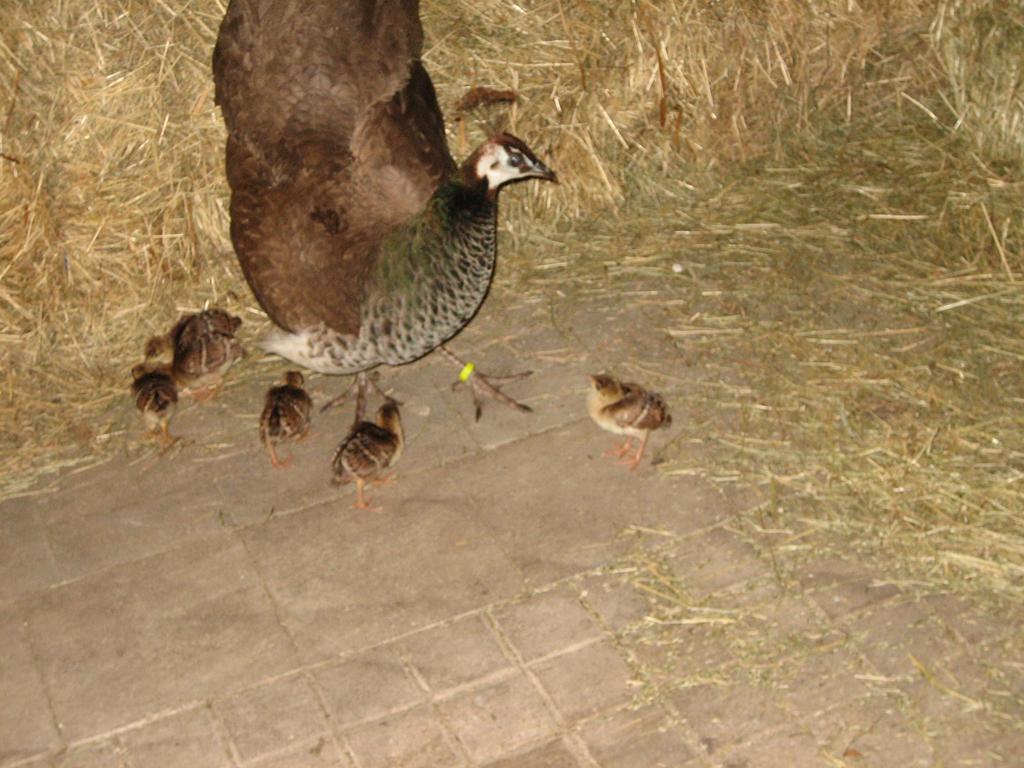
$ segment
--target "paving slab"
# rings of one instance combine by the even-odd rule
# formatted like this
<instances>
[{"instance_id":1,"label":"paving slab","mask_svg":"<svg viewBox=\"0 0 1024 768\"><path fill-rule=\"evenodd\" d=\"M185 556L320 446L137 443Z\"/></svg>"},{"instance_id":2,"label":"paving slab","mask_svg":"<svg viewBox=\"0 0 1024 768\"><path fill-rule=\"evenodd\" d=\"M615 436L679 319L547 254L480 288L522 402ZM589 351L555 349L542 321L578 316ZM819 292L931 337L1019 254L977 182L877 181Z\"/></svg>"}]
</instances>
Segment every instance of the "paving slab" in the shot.
<instances>
[{"instance_id":1,"label":"paving slab","mask_svg":"<svg viewBox=\"0 0 1024 768\"><path fill-rule=\"evenodd\" d=\"M439 694L480 679L502 674L509 675L514 672L513 663L503 651L498 639L481 614L474 614L416 634L400 642L404 655L429 691Z\"/></svg>"},{"instance_id":2,"label":"paving slab","mask_svg":"<svg viewBox=\"0 0 1024 768\"><path fill-rule=\"evenodd\" d=\"M132 768L127 750L117 739L85 744L68 749L38 763L38 768L45 766L49 768Z\"/></svg>"},{"instance_id":3,"label":"paving slab","mask_svg":"<svg viewBox=\"0 0 1024 768\"><path fill-rule=\"evenodd\" d=\"M1017 610L1017 605L1007 602L983 608L976 603L962 597L950 594L932 594L921 598L921 602L927 605L939 619L970 647L988 644L1006 639L1020 639L1024 633L1024 611Z\"/></svg>"},{"instance_id":4,"label":"paving slab","mask_svg":"<svg viewBox=\"0 0 1024 768\"><path fill-rule=\"evenodd\" d=\"M551 699L563 721L572 724L591 716L616 709L629 703L633 697L633 690L630 685L633 676L632 671L620 654L609 642L598 642L573 651L539 660L529 667Z\"/></svg>"},{"instance_id":5,"label":"paving slab","mask_svg":"<svg viewBox=\"0 0 1024 768\"><path fill-rule=\"evenodd\" d=\"M883 602L896 596L899 592L898 588L891 584L877 582L869 570L858 564L835 558L829 559L815 564L803 574L802 583L815 601L830 618L841 618L847 615Z\"/></svg>"},{"instance_id":6,"label":"paving slab","mask_svg":"<svg viewBox=\"0 0 1024 768\"><path fill-rule=\"evenodd\" d=\"M668 476L664 480L671 483L674 491L672 502L651 507L649 526L662 534L673 533L684 538L709 530L714 530L715 526L728 522L734 515L730 503L720 489L699 478ZM736 553L742 558L735 563L738 578L742 578L743 558L747 553Z\"/></svg>"},{"instance_id":7,"label":"paving slab","mask_svg":"<svg viewBox=\"0 0 1024 768\"><path fill-rule=\"evenodd\" d=\"M784 730L771 733L753 742L739 746L720 756L713 756L712 765L724 768L792 768L796 766L805 766L827 765L823 761L817 736L809 725L801 723L788 726Z\"/></svg>"},{"instance_id":8,"label":"paving slab","mask_svg":"<svg viewBox=\"0 0 1024 768\"><path fill-rule=\"evenodd\" d=\"M752 546L734 532L719 526L682 539L673 551L676 572L684 575L683 585L696 597L703 597L758 577L766 576L770 572L769 565L760 558Z\"/></svg>"},{"instance_id":9,"label":"paving slab","mask_svg":"<svg viewBox=\"0 0 1024 768\"><path fill-rule=\"evenodd\" d=\"M987 690L990 684L989 670L980 662L967 656L961 656L928 665L921 663L913 680L901 684L900 689L906 696L920 719L922 727L930 731L940 732L947 720L970 721L970 716L974 717L979 725L983 723L986 709Z\"/></svg>"},{"instance_id":10,"label":"paving slab","mask_svg":"<svg viewBox=\"0 0 1024 768\"><path fill-rule=\"evenodd\" d=\"M966 651L952 632L929 611L926 605L916 601L896 603L880 607L850 622L849 629L859 637L861 648L876 670L889 678L911 680L919 677L919 669L915 662L931 667L948 661Z\"/></svg>"},{"instance_id":11,"label":"paving slab","mask_svg":"<svg viewBox=\"0 0 1024 768\"><path fill-rule=\"evenodd\" d=\"M602 768L678 768L695 756L681 729L671 721L664 711L656 707L647 707L639 709L622 709L601 718L590 721L580 729L581 736L592 756Z\"/></svg>"},{"instance_id":12,"label":"paving slab","mask_svg":"<svg viewBox=\"0 0 1024 768\"><path fill-rule=\"evenodd\" d=\"M280 610L282 620L307 663L322 661L339 653L354 651L514 595L524 588L519 570L453 489L434 478L415 474L374 492L385 509L377 513L351 509L350 495L299 513L272 519L266 523L239 532Z\"/></svg>"},{"instance_id":13,"label":"paving slab","mask_svg":"<svg viewBox=\"0 0 1024 768\"><path fill-rule=\"evenodd\" d=\"M333 720L343 727L381 717L392 712L401 711L424 701L426 696L404 665L393 647L385 647L351 657L339 664L321 668L315 674L316 681L332 713Z\"/></svg>"},{"instance_id":14,"label":"paving slab","mask_svg":"<svg viewBox=\"0 0 1024 768\"><path fill-rule=\"evenodd\" d=\"M345 730L345 738L362 768L393 768L398 765L404 768L455 768L466 765L464 758L460 755L438 718L428 705L420 706Z\"/></svg>"},{"instance_id":15,"label":"paving slab","mask_svg":"<svg viewBox=\"0 0 1024 768\"><path fill-rule=\"evenodd\" d=\"M487 764L487 768L580 768L580 764L574 754L560 738L521 754L501 759Z\"/></svg>"},{"instance_id":16,"label":"paving slab","mask_svg":"<svg viewBox=\"0 0 1024 768\"><path fill-rule=\"evenodd\" d=\"M557 724L547 709L540 694L525 676L517 676L483 688L464 692L439 704L439 709L472 760L485 763L515 752L531 744L540 742L557 732Z\"/></svg>"},{"instance_id":17,"label":"paving slab","mask_svg":"<svg viewBox=\"0 0 1024 768\"><path fill-rule=\"evenodd\" d=\"M177 707L237 687L243 687L294 667L298 661L244 548L225 533L206 541L122 566L47 591L25 605L31 642L63 738L73 741L124 726L160 710Z\"/></svg>"},{"instance_id":18,"label":"paving slab","mask_svg":"<svg viewBox=\"0 0 1024 768\"><path fill-rule=\"evenodd\" d=\"M933 752L926 738L914 728L912 723L901 711L900 703L896 697L872 697L872 698L846 704L812 721L810 728L817 736L823 752L835 760L846 761L853 765L869 767L898 766L909 768L922 768L933 765Z\"/></svg>"},{"instance_id":19,"label":"paving slab","mask_svg":"<svg viewBox=\"0 0 1024 768\"><path fill-rule=\"evenodd\" d=\"M625 535L633 525L644 525L651 520L650 510L678 504L680 482L652 475L634 474L602 457L594 439L594 425L588 419L507 445L502 450L485 452L448 468L442 486L475 514L523 574L529 586L538 586L597 566L631 551L632 539ZM538 467L536 456L544 455L544 463ZM486 476L486 484L478 482Z\"/></svg>"},{"instance_id":20,"label":"paving slab","mask_svg":"<svg viewBox=\"0 0 1024 768\"><path fill-rule=\"evenodd\" d=\"M224 724L241 760L248 761L285 750L301 743L312 742L330 731L330 726L314 690L303 674L278 679L257 687L247 689L214 701L214 710Z\"/></svg>"},{"instance_id":21,"label":"paving slab","mask_svg":"<svg viewBox=\"0 0 1024 768\"><path fill-rule=\"evenodd\" d=\"M612 572L585 576L579 585L581 602L596 614L598 622L611 633L618 635L639 624L651 613L651 601L633 585L628 572Z\"/></svg>"},{"instance_id":22,"label":"paving slab","mask_svg":"<svg viewBox=\"0 0 1024 768\"><path fill-rule=\"evenodd\" d=\"M138 768L228 768L232 763L227 745L221 739L215 727L214 720L208 707L199 707L166 717L130 732L124 737L132 765Z\"/></svg>"},{"instance_id":23,"label":"paving slab","mask_svg":"<svg viewBox=\"0 0 1024 768\"><path fill-rule=\"evenodd\" d=\"M112 566L141 559L192 541L202 541L217 534L222 526L220 513L225 507L220 497L189 499L189 494L182 489L184 495L170 503L160 503L164 497L169 502L175 495L156 496L155 503L147 503L144 496L134 502L110 506L100 500L96 503L78 503L73 512L51 517L47 527L49 539L63 579L71 580L101 571ZM193 482L202 482L202 478L193 475ZM192 474L187 468L181 474Z\"/></svg>"},{"instance_id":24,"label":"paving slab","mask_svg":"<svg viewBox=\"0 0 1024 768\"><path fill-rule=\"evenodd\" d=\"M998 723L984 717L982 713L975 712L949 718L942 728L930 728L927 733L936 759L934 763L952 768L966 768L1015 766L1024 765L1024 739L1019 728L1010 723Z\"/></svg>"},{"instance_id":25,"label":"paving slab","mask_svg":"<svg viewBox=\"0 0 1024 768\"><path fill-rule=\"evenodd\" d=\"M653 631L625 638L624 644L633 660L640 665L654 678L672 680L678 683L716 676L720 669L735 662L735 657L729 646L727 631L721 627L702 624L655 623Z\"/></svg>"},{"instance_id":26,"label":"paving slab","mask_svg":"<svg viewBox=\"0 0 1024 768\"><path fill-rule=\"evenodd\" d=\"M494 614L498 627L523 660L529 662L539 657L558 652L568 647L596 640L601 637L601 631L581 604L576 591L570 587L564 586L504 607Z\"/></svg>"},{"instance_id":27,"label":"paving slab","mask_svg":"<svg viewBox=\"0 0 1024 768\"><path fill-rule=\"evenodd\" d=\"M12 599L26 593L57 583L62 577L61 572L47 535L44 519L37 501L33 502L22 499L17 499L0 504L0 602Z\"/></svg>"},{"instance_id":28,"label":"paving slab","mask_svg":"<svg viewBox=\"0 0 1024 768\"><path fill-rule=\"evenodd\" d=\"M788 707L802 720L836 708L859 698L866 698L874 693L871 677L873 670L862 658L855 648L844 645L831 648L827 646L813 649L809 654L783 659L776 673L776 683Z\"/></svg>"},{"instance_id":29,"label":"paving slab","mask_svg":"<svg viewBox=\"0 0 1024 768\"><path fill-rule=\"evenodd\" d=\"M280 752L271 754L243 764L247 768L355 768L350 759L329 737L321 736L298 743Z\"/></svg>"},{"instance_id":30,"label":"paving slab","mask_svg":"<svg viewBox=\"0 0 1024 768\"><path fill-rule=\"evenodd\" d=\"M734 745L746 742L760 734L769 732L790 721L793 715L777 692L766 686L742 682L730 683L711 683L684 687L672 693L670 698L676 710L694 734L707 754L713 757Z\"/></svg>"},{"instance_id":31,"label":"paving slab","mask_svg":"<svg viewBox=\"0 0 1024 768\"><path fill-rule=\"evenodd\" d=\"M10 605L0 606L0 676L0 690L8 693L0 696L0 764L30 757L38 753L58 748L61 743L42 678L35 662L24 624L24 614Z\"/></svg>"}]
</instances>

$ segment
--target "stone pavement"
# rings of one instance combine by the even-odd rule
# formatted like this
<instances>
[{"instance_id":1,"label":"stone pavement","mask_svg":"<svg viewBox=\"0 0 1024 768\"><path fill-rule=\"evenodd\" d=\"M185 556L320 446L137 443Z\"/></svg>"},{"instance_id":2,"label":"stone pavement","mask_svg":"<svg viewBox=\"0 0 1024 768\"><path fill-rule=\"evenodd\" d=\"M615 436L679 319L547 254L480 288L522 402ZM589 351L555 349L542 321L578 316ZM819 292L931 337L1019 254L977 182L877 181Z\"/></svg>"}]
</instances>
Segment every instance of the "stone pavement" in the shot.
<instances>
[{"instance_id":1,"label":"stone pavement","mask_svg":"<svg viewBox=\"0 0 1024 768\"><path fill-rule=\"evenodd\" d=\"M471 422L469 396L449 390L454 371L434 358L384 375L402 403L409 443L395 482L370 491L381 512L351 510L353 490L329 485L329 458L351 415L344 407L319 417L309 441L285 448L295 459L287 470L272 470L255 437L262 392L277 376L278 366L234 384L210 405L185 404L171 428L185 439L175 452L127 456L65 478L57 492L0 504L0 766L156 768L242 766L593 768L832 766L1024 765L1022 611L996 615L955 595L919 596L851 559L813 558L781 574L783 551L767 548L739 514L753 503L693 477L664 477L647 465L632 475L600 455L612 443L584 415L585 372L616 363L608 350L645 343L621 323L623 337L587 348L577 342L590 322L583 309L556 332L542 303L515 310L493 307L454 345L486 371L526 365L537 373L511 390L537 409L528 417L491 404L479 425ZM688 428L684 389L672 391L677 430ZM319 400L335 393L341 382L321 377L314 384Z\"/></svg>"}]
</instances>

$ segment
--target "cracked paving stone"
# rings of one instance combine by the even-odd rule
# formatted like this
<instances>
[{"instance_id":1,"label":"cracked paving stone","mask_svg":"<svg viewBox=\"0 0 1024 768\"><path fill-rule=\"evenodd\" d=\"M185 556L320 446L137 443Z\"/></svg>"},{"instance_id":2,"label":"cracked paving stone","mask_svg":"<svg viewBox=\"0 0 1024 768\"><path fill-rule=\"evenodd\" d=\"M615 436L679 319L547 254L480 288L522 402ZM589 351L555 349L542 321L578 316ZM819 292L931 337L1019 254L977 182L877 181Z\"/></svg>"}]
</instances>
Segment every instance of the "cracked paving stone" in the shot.
<instances>
[{"instance_id":1,"label":"cracked paving stone","mask_svg":"<svg viewBox=\"0 0 1024 768\"><path fill-rule=\"evenodd\" d=\"M581 604L575 592L566 586L531 597L521 602L495 612L495 619L512 645L526 662L584 642L597 639L601 636L601 632Z\"/></svg>"},{"instance_id":2,"label":"cracked paving stone","mask_svg":"<svg viewBox=\"0 0 1024 768\"><path fill-rule=\"evenodd\" d=\"M250 760L268 753L279 751L298 742L310 740L326 732L329 727L314 694L306 680L301 677L290 677L240 692L214 702L214 707L227 729L243 760Z\"/></svg>"},{"instance_id":3,"label":"cracked paving stone","mask_svg":"<svg viewBox=\"0 0 1024 768\"><path fill-rule=\"evenodd\" d=\"M124 737L134 768L228 768L231 764L227 748L216 732L211 714L206 706L166 717L130 732Z\"/></svg>"},{"instance_id":4,"label":"cracked paving stone","mask_svg":"<svg viewBox=\"0 0 1024 768\"><path fill-rule=\"evenodd\" d=\"M441 725L428 706L422 705L411 710L364 724L347 731L344 735L362 768L452 768L464 765L463 760L456 754L448 743Z\"/></svg>"},{"instance_id":5,"label":"cracked paving stone","mask_svg":"<svg viewBox=\"0 0 1024 768\"><path fill-rule=\"evenodd\" d=\"M612 709L629 702L633 698L630 682L633 677L631 669L610 644L600 642L572 652L548 658L531 665L531 669L551 697L560 713L569 723Z\"/></svg>"},{"instance_id":6,"label":"cracked paving stone","mask_svg":"<svg viewBox=\"0 0 1024 768\"><path fill-rule=\"evenodd\" d=\"M409 661L423 678L432 691L441 692L505 670L512 671L512 663L502 651L497 639L480 615L471 615L441 627L432 628L403 639L401 645Z\"/></svg>"},{"instance_id":7,"label":"cracked paving stone","mask_svg":"<svg viewBox=\"0 0 1024 768\"><path fill-rule=\"evenodd\" d=\"M483 762L501 757L553 733L556 727L543 700L527 679L521 675L487 687L462 693L440 703L439 708L473 760Z\"/></svg>"},{"instance_id":8,"label":"cracked paving stone","mask_svg":"<svg viewBox=\"0 0 1024 768\"><path fill-rule=\"evenodd\" d=\"M589 721L581 730L581 736L592 754L602 768L677 768L692 758L694 754L686 744L679 728L671 724L663 712L652 707L639 710L623 709L609 716Z\"/></svg>"},{"instance_id":9,"label":"cracked paving stone","mask_svg":"<svg viewBox=\"0 0 1024 768\"><path fill-rule=\"evenodd\" d=\"M414 706L424 700L426 694L421 690L413 678L408 675L395 648L376 650L355 656L336 666L320 669L315 672L315 678L339 725L343 726L379 717L394 711Z\"/></svg>"}]
</instances>

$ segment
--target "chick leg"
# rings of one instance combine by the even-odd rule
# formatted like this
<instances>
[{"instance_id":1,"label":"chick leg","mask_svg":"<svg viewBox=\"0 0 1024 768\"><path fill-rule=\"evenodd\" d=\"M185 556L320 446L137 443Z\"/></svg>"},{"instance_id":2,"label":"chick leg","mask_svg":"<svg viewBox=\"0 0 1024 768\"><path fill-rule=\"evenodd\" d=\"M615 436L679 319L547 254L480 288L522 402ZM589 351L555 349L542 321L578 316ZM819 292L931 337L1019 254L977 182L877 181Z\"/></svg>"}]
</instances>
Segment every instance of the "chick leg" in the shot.
<instances>
[{"instance_id":1,"label":"chick leg","mask_svg":"<svg viewBox=\"0 0 1024 768\"><path fill-rule=\"evenodd\" d=\"M196 388L186 388L186 393L190 395L195 402L200 403L207 403L213 400L219 393L223 384L223 380L219 379L209 384Z\"/></svg>"},{"instance_id":2,"label":"chick leg","mask_svg":"<svg viewBox=\"0 0 1024 768\"><path fill-rule=\"evenodd\" d=\"M504 404L523 412L532 412L532 408L513 399L501 391L495 384L517 381L531 375L532 370L506 376L488 376L471 370L467 382L470 386L475 409L475 420L479 420L482 413L482 404L481 397L485 395ZM465 370L467 364L442 345L438 347L438 351L447 359Z\"/></svg>"},{"instance_id":3,"label":"chick leg","mask_svg":"<svg viewBox=\"0 0 1024 768\"><path fill-rule=\"evenodd\" d=\"M634 457L630 459L623 459L620 463L626 464L631 471L635 471L643 455L650 432L649 430L644 432L640 442L639 447Z\"/></svg>"},{"instance_id":4,"label":"chick leg","mask_svg":"<svg viewBox=\"0 0 1024 768\"><path fill-rule=\"evenodd\" d=\"M291 463L291 459L289 458L282 460L277 454L274 442L268 439L264 441L269 454L272 466L276 468L282 468L286 467Z\"/></svg>"},{"instance_id":5,"label":"chick leg","mask_svg":"<svg viewBox=\"0 0 1024 768\"><path fill-rule=\"evenodd\" d=\"M379 511L383 508L379 506L373 507L370 506L367 499L364 494L365 480L357 477L355 480L357 489L357 500L353 503L353 508L369 511Z\"/></svg>"},{"instance_id":6,"label":"chick leg","mask_svg":"<svg viewBox=\"0 0 1024 768\"><path fill-rule=\"evenodd\" d=\"M613 449L610 449L604 452L604 456L620 459L632 448L633 436L628 436L625 441Z\"/></svg>"},{"instance_id":7,"label":"chick leg","mask_svg":"<svg viewBox=\"0 0 1024 768\"><path fill-rule=\"evenodd\" d=\"M364 480L361 478L356 478L357 498L353 506L354 508L363 509L367 509L367 503L364 496Z\"/></svg>"},{"instance_id":8,"label":"chick leg","mask_svg":"<svg viewBox=\"0 0 1024 768\"><path fill-rule=\"evenodd\" d=\"M176 439L171 436L169 432L169 420L163 420L160 425L160 431L159 440L166 446L172 445Z\"/></svg>"},{"instance_id":9,"label":"chick leg","mask_svg":"<svg viewBox=\"0 0 1024 768\"><path fill-rule=\"evenodd\" d=\"M397 481L398 475L394 473L391 474L375 478L370 481L372 485L379 486L389 484Z\"/></svg>"}]
</instances>

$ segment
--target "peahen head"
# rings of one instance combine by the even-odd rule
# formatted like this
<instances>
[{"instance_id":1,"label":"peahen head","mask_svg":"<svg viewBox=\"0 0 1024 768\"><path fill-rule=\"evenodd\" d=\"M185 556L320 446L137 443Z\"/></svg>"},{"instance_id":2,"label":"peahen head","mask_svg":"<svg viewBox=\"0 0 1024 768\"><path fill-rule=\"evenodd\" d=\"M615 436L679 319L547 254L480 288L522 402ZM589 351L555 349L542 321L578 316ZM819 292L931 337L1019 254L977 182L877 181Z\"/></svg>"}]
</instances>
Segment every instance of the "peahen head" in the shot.
<instances>
[{"instance_id":1,"label":"peahen head","mask_svg":"<svg viewBox=\"0 0 1024 768\"><path fill-rule=\"evenodd\" d=\"M501 187L508 183L533 178L557 182L556 174L537 158L527 145L519 139L509 134L503 133L490 138L479 147L463 165L463 172L467 183L473 186L484 185L489 196L494 196Z\"/></svg>"}]
</instances>

